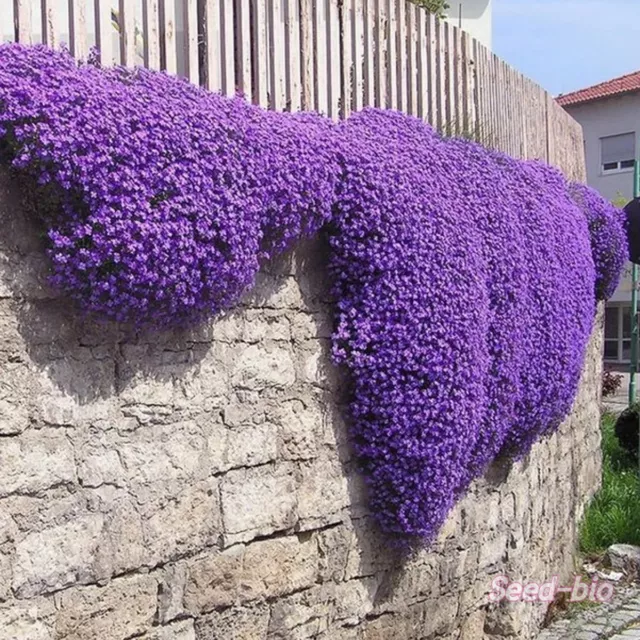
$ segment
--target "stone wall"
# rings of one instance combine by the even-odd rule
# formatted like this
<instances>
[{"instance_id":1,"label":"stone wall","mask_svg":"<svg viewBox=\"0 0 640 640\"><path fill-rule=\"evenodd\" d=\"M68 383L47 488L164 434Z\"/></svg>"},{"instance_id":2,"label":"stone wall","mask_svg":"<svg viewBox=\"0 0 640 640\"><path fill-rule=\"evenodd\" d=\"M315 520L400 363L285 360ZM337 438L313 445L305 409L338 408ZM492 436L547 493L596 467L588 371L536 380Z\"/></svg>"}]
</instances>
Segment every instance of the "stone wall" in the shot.
<instances>
[{"instance_id":1,"label":"stone wall","mask_svg":"<svg viewBox=\"0 0 640 640\"><path fill-rule=\"evenodd\" d=\"M528 638L545 612L539 607L490 608L486 596L492 578L505 572L512 578L542 579L571 573L577 521L599 481L599 421L600 332L591 343L576 409L557 434L539 443L524 461L495 465L455 509L434 545L408 555L378 534L367 511L363 487L346 441L341 380L328 359L331 313L326 294L321 243L308 245L261 276L257 289L241 308L197 330L154 335L86 322L46 287L46 264L39 232L14 181L5 172L0 175L0 640L126 640L243 640L320 638L338 640Z\"/></svg>"}]
</instances>

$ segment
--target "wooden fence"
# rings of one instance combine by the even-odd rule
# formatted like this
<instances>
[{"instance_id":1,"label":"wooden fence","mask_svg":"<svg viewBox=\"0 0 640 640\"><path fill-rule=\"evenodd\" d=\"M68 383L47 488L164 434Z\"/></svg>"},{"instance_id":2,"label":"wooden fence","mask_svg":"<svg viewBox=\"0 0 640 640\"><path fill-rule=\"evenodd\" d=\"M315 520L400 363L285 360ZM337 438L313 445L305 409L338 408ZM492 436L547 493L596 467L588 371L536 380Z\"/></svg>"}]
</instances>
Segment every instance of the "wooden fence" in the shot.
<instances>
[{"instance_id":1,"label":"wooden fence","mask_svg":"<svg viewBox=\"0 0 640 640\"><path fill-rule=\"evenodd\" d=\"M103 64L141 65L183 75L191 81L230 95L239 91L255 103L276 110L316 110L336 119L368 105L395 109L423 118L445 134L468 136L518 157L542 159L560 167L573 179L585 180L584 154L581 128L545 91L503 61L463 31L430 15L407 0L13 0L15 36L19 42L42 42L55 47L65 40L76 57L85 56L90 46L98 46Z\"/></svg>"}]
</instances>

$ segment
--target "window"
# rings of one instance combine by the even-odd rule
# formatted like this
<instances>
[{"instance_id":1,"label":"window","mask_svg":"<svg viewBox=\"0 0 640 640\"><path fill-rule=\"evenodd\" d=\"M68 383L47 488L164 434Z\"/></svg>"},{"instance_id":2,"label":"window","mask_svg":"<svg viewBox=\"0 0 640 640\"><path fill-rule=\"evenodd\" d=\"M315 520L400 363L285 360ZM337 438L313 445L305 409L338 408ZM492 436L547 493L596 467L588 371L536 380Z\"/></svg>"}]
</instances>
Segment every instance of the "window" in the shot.
<instances>
[{"instance_id":1,"label":"window","mask_svg":"<svg viewBox=\"0 0 640 640\"><path fill-rule=\"evenodd\" d=\"M635 147L635 132L601 138L601 165L603 173L611 173L633 169L636 152Z\"/></svg>"},{"instance_id":2,"label":"window","mask_svg":"<svg viewBox=\"0 0 640 640\"><path fill-rule=\"evenodd\" d=\"M631 307L628 305L607 305L605 312L605 335L604 354L605 360L616 361L629 361L631 348Z\"/></svg>"}]
</instances>

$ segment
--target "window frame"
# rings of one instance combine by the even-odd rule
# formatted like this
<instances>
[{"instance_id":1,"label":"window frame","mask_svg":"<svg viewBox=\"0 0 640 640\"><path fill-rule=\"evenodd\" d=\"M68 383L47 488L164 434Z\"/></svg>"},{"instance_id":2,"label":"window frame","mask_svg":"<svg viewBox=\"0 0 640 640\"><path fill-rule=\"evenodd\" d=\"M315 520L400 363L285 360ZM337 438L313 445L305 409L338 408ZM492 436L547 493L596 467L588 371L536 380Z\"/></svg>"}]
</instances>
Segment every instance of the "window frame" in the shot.
<instances>
[{"instance_id":1,"label":"window frame","mask_svg":"<svg viewBox=\"0 0 640 640\"><path fill-rule=\"evenodd\" d=\"M609 162L603 162L603 140L624 136L632 136L634 144L633 145L633 151L634 157L637 152L637 136L635 131L627 132L599 137L600 147L599 151L600 155L600 175L604 176L606 175L619 174L633 172L634 168L633 164L629 167L621 167L622 163L629 162L634 163L635 157L632 159L627 158ZM608 169L604 166L614 164L617 166Z\"/></svg>"},{"instance_id":2,"label":"window frame","mask_svg":"<svg viewBox=\"0 0 640 640\"><path fill-rule=\"evenodd\" d=\"M603 337L605 343L616 343L616 354L615 358L606 356L606 348L604 354L604 361L611 363L630 363L630 358L624 358L625 350L625 343L627 343L626 349L630 350L631 337L624 337L624 320L626 315L630 315L631 306L629 302L622 302L618 303L611 303L607 305L605 313L610 310L616 313L616 338L606 338L606 332Z\"/></svg>"}]
</instances>

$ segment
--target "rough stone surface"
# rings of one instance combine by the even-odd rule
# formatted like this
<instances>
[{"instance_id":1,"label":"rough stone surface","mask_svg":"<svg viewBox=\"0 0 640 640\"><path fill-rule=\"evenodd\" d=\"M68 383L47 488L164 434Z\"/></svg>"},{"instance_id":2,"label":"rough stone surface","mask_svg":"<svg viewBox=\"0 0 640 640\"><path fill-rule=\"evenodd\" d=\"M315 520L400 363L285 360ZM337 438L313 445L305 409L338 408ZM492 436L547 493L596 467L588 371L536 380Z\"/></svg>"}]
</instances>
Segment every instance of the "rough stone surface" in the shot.
<instances>
[{"instance_id":1,"label":"rough stone surface","mask_svg":"<svg viewBox=\"0 0 640 640\"><path fill-rule=\"evenodd\" d=\"M619 640L640 639L640 590L637 585L626 587L618 585L612 598L609 602L587 608L576 615L555 622L536 636L536 640Z\"/></svg>"},{"instance_id":2,"label":"rough stone surface","mask_svg":"<svg viewBox=\"0 0 640 640\"><path fill-rule=\"evenodd\" d=\"M612 570L623 572L632 579L640 579L640 547L627 544L614 544L607 549L607 554Z\"/></svg>"},{"instance_id":3,"label":"rough stone surface","mask_svg":"<svg viewBox=\"0 0 640 640\"><path fill-rule=\"evenodd\" d=\"M531 605L514 608L489 606L487 596L493 577L504 573L514 580L542 580L572 574L577 522L600 480L599 396L602 334L597 330L587 355L582 385L572 413L557 434L538 443L524 461L494 464L457 505L433 545L407 553L380 534L367 510L366 490L348 445L340 374L329 364L328 343L332 322L320 241L263 270L257 286L239 308L196 329L151 335L119 326L93 324L48 291L39 229L23 206L16 183L0 171L0 572L0 640L120 640L137 637L147 640L393 640L530 638L538 629L545 610Z\"/></svg>"}]
</instances>

